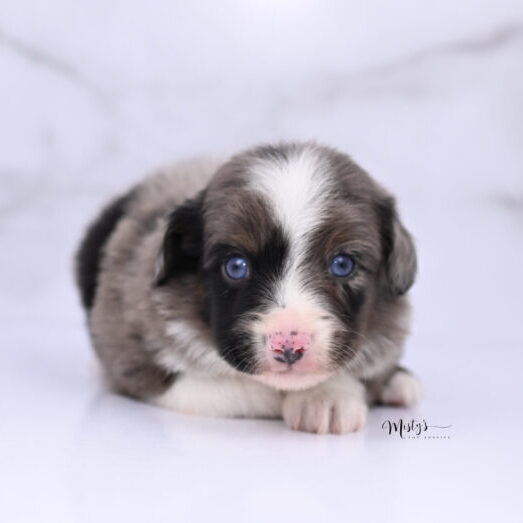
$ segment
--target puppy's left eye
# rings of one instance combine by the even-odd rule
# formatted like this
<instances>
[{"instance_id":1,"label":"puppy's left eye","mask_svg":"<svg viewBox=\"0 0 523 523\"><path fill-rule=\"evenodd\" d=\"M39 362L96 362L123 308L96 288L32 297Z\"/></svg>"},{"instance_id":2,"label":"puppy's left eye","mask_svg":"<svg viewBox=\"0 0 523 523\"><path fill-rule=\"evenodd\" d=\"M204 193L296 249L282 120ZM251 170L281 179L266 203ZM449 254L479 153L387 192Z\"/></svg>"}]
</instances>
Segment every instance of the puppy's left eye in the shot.
<instances>
[{"instance_id":1,"label":"puppy's left eye","mask_svg":"<svg viewBox=\"0 0 523 523\"><path fill-rule=\"evenodd\" d=\"M333 275L337 277L346 277L350 275L353 271L355 266L354 260L349 255L345 254L339 254L332 259L330 267L330 270Z\"/></svg>"},{"instance_id":2,"label":"puppy's left eye","mask_svg":"<svg viewBox=\"0 0 523 523\"><path fill-rule=\"evenodd\" d=\"M244 257L238 256L233 256L226 260L224 264L224 269L225 273L230 279L235 280L240 280L246 278L249 274L249 266L247 261Z\"/></svg>"}]
</instances>

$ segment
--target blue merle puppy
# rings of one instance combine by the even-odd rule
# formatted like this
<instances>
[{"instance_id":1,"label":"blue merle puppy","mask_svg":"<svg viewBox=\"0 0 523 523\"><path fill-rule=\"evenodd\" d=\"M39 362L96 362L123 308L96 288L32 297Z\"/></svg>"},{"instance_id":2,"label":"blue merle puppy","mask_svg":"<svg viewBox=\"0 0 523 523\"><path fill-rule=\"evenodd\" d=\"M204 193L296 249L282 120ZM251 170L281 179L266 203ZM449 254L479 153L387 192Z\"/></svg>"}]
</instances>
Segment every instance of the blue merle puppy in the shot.
<instances>
[{"instance_id":1,"label":"blue merle puppy","mask_svg":"<svg viewBox=\"0 0 523 523\"><path fill-rule=\"evenodd\" d=\"M398 365L409 326L409 302L406 294L416 277L416 254L412 238L399 219L394 199L344 153L312 143L294 143L254 148L223 162L193 161L155 173L107 206L88 229L77 255L76 275L93 345L114 390L184 413L214 416L282 418L291 429L320 433L345 433L362 429L370 403L410 406L422 396L419 380Z\"/></svg>"}]
</instances>

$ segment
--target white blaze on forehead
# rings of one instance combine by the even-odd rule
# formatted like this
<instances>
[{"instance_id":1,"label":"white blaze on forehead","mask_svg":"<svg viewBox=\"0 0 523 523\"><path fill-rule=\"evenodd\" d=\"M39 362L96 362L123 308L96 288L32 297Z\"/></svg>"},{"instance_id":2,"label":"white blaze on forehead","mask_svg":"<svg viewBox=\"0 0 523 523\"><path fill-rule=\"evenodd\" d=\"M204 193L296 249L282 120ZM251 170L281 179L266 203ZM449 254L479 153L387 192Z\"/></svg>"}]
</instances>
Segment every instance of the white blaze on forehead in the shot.
<instances>
[{"instance_id":1,"label":"white blaze on forehead","mask_svg":"<svg viewBox=\"0 0 523 523\"><path fill-rule=\"evenodd\" d=\"M298 269L308 255L308 241L310 234L323 219L330 188L328 169L325 161L312 146L287 153L287 158L276 158L260 159L252 168L251 189L262 193L271 207L276 222L280 224L287 238L290 242L288 258L283 277L278 286L278 300L287 305L303 303L303 301L316 302L315 297L305 292Z\"/></svg>"}]
</instances>

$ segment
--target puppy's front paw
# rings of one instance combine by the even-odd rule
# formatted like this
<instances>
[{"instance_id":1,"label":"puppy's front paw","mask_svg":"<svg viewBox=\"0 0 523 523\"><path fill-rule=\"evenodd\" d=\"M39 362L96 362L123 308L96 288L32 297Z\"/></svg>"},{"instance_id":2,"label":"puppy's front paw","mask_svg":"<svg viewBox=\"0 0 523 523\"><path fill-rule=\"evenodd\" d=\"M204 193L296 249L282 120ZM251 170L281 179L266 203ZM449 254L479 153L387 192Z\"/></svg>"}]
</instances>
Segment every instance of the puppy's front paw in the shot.
<instances>
[{"instance_id":1,"label":"puppy's front paw","mask_svg":"<svg viewBox=\"0 0 523 523\"><path fill-rule=\"evenodd\" d=\"M408 372L401 370L397 370L387 382L381 391L380 398L381 403L394 406L409 407L419 402L423 396L423 390L420 382L418 378Z\"/></svg>"},{"instance_id":2,"label":"puppy's front paw","mask_svg":"<svg viewBox=\"0 0 523 523\"><path fill-rule=\"evenodd\" d=\"M333 391L321 390L310 390L288 393L283 403L283 419L291 429L322 434L329 433L340 434L358 431L364 426L368 409L366 403L358 397L347 394L342 394L342 391Z\"/></svg>"}]
</instances>

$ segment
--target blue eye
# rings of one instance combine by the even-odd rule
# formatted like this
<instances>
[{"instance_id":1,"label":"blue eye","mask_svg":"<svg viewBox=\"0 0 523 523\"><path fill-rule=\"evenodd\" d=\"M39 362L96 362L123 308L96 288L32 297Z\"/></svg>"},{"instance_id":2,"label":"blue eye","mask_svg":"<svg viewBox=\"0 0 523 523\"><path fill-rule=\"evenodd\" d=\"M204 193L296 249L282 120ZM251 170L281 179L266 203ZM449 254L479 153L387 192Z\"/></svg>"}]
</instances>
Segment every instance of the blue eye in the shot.
<instances>
[{"instance_id":1,"label":"blue eye","mask_svg":"<svg viewBox=\"0 0 523 523\"><path fill-rule=\"evenodd\" d=\"M333 275L337 277L347 277L353 272L355 264L353 260L349 255L343 254L339 254L333 258L331 262L330 269Z\"/></svg>"},{"instance_id":2,"label":"blue eye","mask_svg":"<svg viewBox=\"0 0 523 523\"><path fill-rule=\"evenodd\" d=\"M233 280L238 280L246 278L249 274L249 267L246 259L240 256L233 256L226 261L224 267L226 275Z\"/></svg>"}]
</instances>

